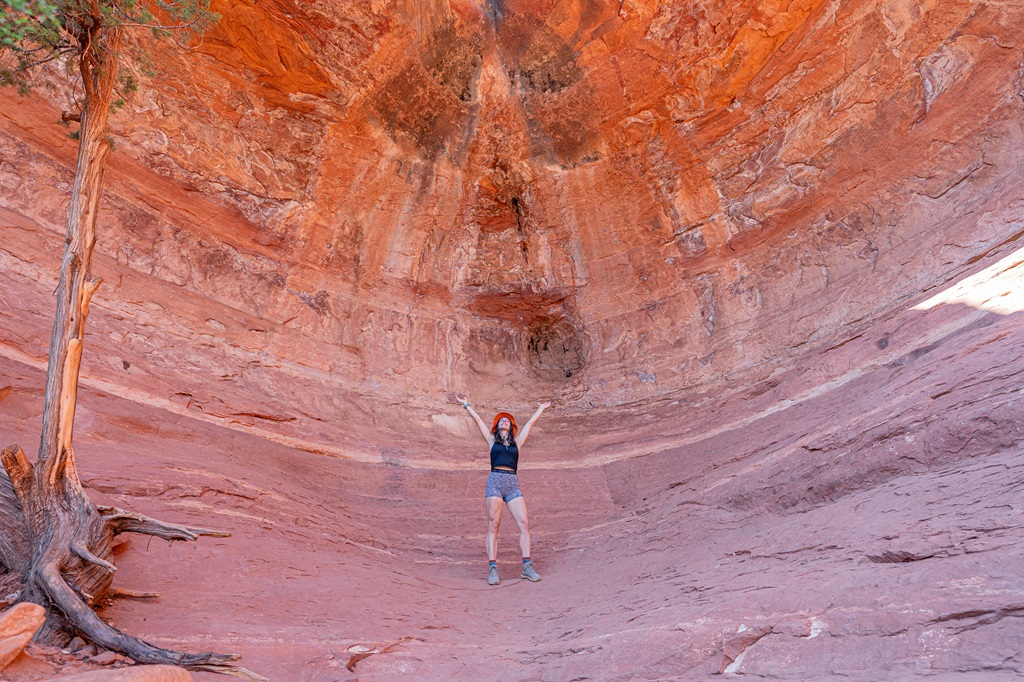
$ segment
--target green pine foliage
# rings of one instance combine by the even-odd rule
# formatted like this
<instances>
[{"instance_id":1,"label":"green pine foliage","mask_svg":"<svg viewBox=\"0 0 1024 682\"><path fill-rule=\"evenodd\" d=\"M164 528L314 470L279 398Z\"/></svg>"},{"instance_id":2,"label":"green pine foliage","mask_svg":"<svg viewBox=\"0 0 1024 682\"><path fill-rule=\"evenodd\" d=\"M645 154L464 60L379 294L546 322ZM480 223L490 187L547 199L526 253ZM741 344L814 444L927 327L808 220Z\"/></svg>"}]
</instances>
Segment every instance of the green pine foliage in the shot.
<instances>
[{"instance_id":1,"label":"green pine foliage","mask_svg":"<svg viewBox=\"0 0 1024 682\"><path fill-rule=\"evenodd\" d=\"M38 67L53 61L61 62L70 57L80 57L87 51L95 35L112 28L126 29L129 34L135 29L150 30L156 37L167 38L187 44L210 28L220 17L209 10L210 0L0 0L0 85L15 86L24 94L38 81ZM145 56L137 41L124 42L122 57L146 63ZM127 72L120 80L121 92L131 92L138 88L134 76Z\"/></svg>"},{"instance_id":2,"label":"green pine foliage","mask_svg":"<svg viewBox=\"0 0 1024 682\"><path fill-rule=\"evenodd\" d=\"M16 85L22 94L27 94L31 84L31 76L34 68L58 57L60 52L55 48L61 41L61 27L59 22L57 5L47 0L0 0L0 85Z\"/></svg>"}]
</instances>

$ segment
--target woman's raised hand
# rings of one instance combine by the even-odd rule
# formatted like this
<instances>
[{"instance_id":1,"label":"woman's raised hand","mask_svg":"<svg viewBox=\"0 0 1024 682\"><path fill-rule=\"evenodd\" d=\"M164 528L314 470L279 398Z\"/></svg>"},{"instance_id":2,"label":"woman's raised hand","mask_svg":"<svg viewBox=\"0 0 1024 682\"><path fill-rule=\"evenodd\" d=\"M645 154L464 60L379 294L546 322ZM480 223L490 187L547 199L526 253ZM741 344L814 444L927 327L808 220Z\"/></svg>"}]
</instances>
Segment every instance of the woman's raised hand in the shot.
<instances>
[{"instance_id":1,"label":"woman's raised hand","mask_svg":"<svg viewBox=\"0 0 1024 682\"><path fill-rule=\"evenodd\" d=\"M463 405L467 404L468 402L467 398L463 396L456 394L455 397L458 402Z\"/></svg>"},{"instance_id":2,"label":"woman's raised hand","mask_svg":"<svg viewBox=\"0 0 1024 682\"><path fill-rule=\"evenodd\" d=\"M539 409L545 409L549 407L550 407L551 403L549 402L544 402L539 405Z\"/></svg>"}]
</instances>

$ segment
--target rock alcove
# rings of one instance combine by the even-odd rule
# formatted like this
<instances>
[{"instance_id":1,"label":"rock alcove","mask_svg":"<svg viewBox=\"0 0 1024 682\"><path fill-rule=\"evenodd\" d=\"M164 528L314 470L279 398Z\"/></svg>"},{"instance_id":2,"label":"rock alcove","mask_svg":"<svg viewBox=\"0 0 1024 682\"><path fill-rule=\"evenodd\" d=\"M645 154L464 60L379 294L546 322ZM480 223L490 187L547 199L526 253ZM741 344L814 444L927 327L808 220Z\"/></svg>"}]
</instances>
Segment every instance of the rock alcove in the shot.
<instances>
[{"instance_id":1,"label":"rock alcove","mask_svg":"<svg viewBox=\"0 0 1024 682\"><path fill-rule=\"evenodd\" d=\"M80 478L96 502L233 532L186 549L142 544L119 560L118 585L163 593L155 603L116 602L102 614L124 630L176 649L241 651L246 666L273 679L703 679L719 673L785 679L862 679L1021 674L1022 626L1021 276L1024 227L1024 12L1018 3L880 0L721 3L554 0L263 3L222 0L220 25L190 52L161 53L140 91L111 123L118 150L110 160L94 269L106 281L92 301L75 435ZM63 224L76 146L56 124L69 93L59 87L0 102L0 427L5 442L35 442ZM487 464L472 424L451 397L465 392L484 415L508 408L523 420L541 400L553 401L524 452L522 482L529 501L540 584L517 581L514 525L506 519L500 542L502 586L484 584L482 491Z\"/></svg>"},{"instance_id":2,"label":"rock alcove","mask_svg":"<svg viewBox=\"0 0 1024 682\"><path fill-rule=\"evenodd\" d=\"M583 370L586 363L586 351L579 333L567 319L549 320L541 319L536 321L529 326L526 333L527 361L537 375L550 381L559 382L565 379L569 379Z\"/></svg>"}]
</instances>

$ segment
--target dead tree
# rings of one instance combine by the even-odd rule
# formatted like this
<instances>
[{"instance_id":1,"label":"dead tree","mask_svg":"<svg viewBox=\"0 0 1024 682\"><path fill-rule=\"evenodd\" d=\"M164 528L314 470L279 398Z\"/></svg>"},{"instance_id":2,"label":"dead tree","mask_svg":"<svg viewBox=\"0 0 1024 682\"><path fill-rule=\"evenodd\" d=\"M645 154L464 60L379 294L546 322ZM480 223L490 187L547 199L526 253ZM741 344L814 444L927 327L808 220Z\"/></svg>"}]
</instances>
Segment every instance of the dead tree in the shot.
<instances>
[{"instance_id":1,"label":"dead tree","mask_svg":"<svg viewBox=\"0 0 1024 682\"><path fill-rule=\"evenodd\" d=\"M41 438L37 463L33 466L17 444L3 450L0 478L0 600L34 602L47 609L47 621L36 638L46 643L65 645L74 634L142 663L178 665L190 669L228 673L250 679L262 679L241 668L228 665L238 655L210 653L190 654L161 648L121 632L100 619L92 608L109 596L130 594L113 588L113 540L122 533L139 533L174 540L195 540L200 536L226 537L228 533L170 524L111 507L97 507L86 495L78 477L72 443L79 374L90 301L101 281L90 275L105 161L110 149L107 129L123 27L104 23L112 14L101 12L96 1L80 4L76 23L67 22L61 29L78 33L70 35L83 83L84 101L79 118L79 148L56 299L56 312L49 354Z\"/></svg>"},{"instance_id":2,"label":"dead tree","mask_svg":"<svg viewBox=\"0 0 1024 682\"><path fill-rule=\"evenodd\" d=\"M142 663L178 665L189 669L231 673L243 671L225 664L238 659L238 655L209 653L189 654L157 647L106 624L92 608L108 597L126 593L111 587L116 568L112 561L114 538L125 532L141 533L171 540L194 540L203 535L225 537L228 533L170 524L116 508L96 506L87 497L79 481L71 448L60 447L61 464L42 459L33 467L20 447L12 446L2 451L4 473L0 475L0 522L4 533L0 540L0 562L6 570L5 588L15 590L16 601L29 601L47 608L47 621L36 638L63 647L74 634Z\"/></svg>"}]
</instances>

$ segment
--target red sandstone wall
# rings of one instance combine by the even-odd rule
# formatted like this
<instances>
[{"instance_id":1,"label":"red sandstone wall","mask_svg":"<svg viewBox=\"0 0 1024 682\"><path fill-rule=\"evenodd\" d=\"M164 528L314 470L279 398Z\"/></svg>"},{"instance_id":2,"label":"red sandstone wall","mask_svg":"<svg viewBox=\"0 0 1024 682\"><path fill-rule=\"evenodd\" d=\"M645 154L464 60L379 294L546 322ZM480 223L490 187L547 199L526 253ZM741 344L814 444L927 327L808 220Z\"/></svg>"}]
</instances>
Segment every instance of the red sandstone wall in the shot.
<instances>
[{"instance_id":1,"label":"red sandstone wall","mask_svg":"<svg viewBox=\"0 0 1024 682\"><path fill-rule=\"evenodd\" d=\"M119 150L112 158L96 270L108 280L95 306L85 370L93 384L139 401L194 414L314 450L378 461L383 440L402 457L444 467L403 435L412 430L442 442L468 431L443 403L456 390L490 408L552 398L563 412L552 416L554 431L587 422L614 457L622 428L641 430L650 407L686 405L685 418L712 423L714 401L772 379L806 350L841 343L1021 233L1024 204L1020 6L974 2L682 2L464 2L217 3L223 22L193 53L159 52L153 76L114 124ZM29 100L6 93L0 107L1 353L42 364L74 145L53 122L68 93L41 90Z\"/></svg>"}]
</instances>

